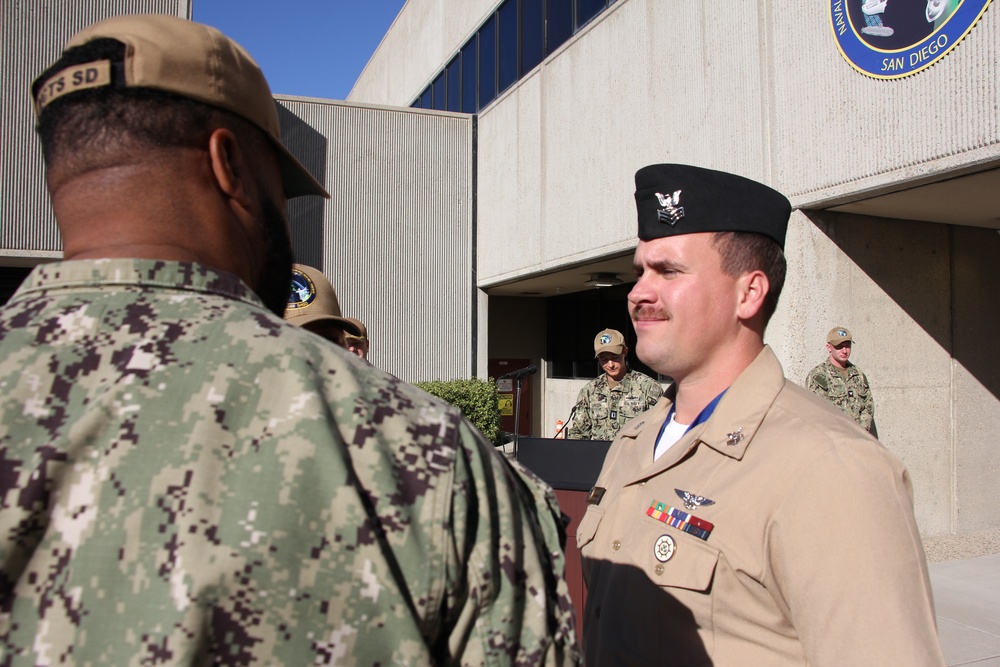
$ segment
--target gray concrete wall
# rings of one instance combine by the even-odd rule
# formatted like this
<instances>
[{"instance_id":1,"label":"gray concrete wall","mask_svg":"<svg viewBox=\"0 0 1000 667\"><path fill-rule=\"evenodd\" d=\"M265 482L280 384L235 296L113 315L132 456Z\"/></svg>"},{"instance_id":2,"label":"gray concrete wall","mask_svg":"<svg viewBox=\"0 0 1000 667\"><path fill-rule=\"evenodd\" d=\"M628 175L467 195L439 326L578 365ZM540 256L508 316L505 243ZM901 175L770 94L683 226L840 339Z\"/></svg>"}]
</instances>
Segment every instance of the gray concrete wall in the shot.
<instances>
[{"instance_id":1,"label":"gray concrete wall","mask_svg":"<svg viewBox=\"0 0 1000 667\"><path fill-rule=\"evenodd\" d=\"M477 374L476 316L478 295L473 283L472 192L472 118L465 115L348 104L324 100L279 96L282 135L287 146L325 183L333 198L304 197L290 202L289 210L296 260L322 269L336 287L344 315L360 318L368 327L371 343L369 362L408 381L466 378Z\"/></svg>"},{"instance_id":2,"label":"gray concrete wall","mask_svg":"<svg viewBox=\"0 0 1000 667\"><path fill-rule=\"evenodd\" d=\"M914 483L918 521L925 536L998 528L997 457L988 454L1000 421L998 357L989 339L997 327L999 286L988 268L1000 241L995 230L816 212L820 209L1000 164L1000 15L994 5L953 51L931 68L904 79L885 81L862 76L841 57L831 30L828 5L813 2L792 13L767 2L682 3L659 0L621 0L479 114L478 286L482 289L628 250L634 243L633 173L640 165L662 161L689 162L743 174L784 190L802 211L793 215L786 247L792 275L767 337L794 380L823 358L824 333L839 321L857 334L856 360L872 378L882 440L909 465ZM351 98L408 105L496 4L410 0L352 94ZM545 422L560 414L577 385L553 382L545 390Z\"/></svg>"},{"instance_id":3,"label":"gray concrete wall","mask_svg":"<svg viewBox=\"0 0 1000 667\"><path fill-rule=\"evenodd\" d=\"M34 132L35 120L30 90L34 78L59 57L64 44L72 35L93 22L124 13L161 13L190 18L190 0L75 0L71 2L53 2L49 0L6 0L0 3L0 265L20 265L61 257L61 245L45 184L41 150Z\"/></svg>"},{"instance_id":4,"label":"gray concrete wall","mask_svg":"<svg viewBox=\"0 0 1000 667\"><path fill-rule=\"evenodd\" d=\"M918 522L925 536L1000 528L998 497L994 487L1000 468L988 435L1000 429L1000 357L994 352L1000 279L990 265L1000 253L1000 235L994 230L822 212L794 213L787 243L789 276L782 299L766 336L791 378L802 385L809 369L824 359L825 333L838 323L849 327L856 339L852 360L869 376L876 403L876 421L881 441L907 464L913 481Z\"/></svg>"},{"instance_id":5,"label":"gray concrete wall","mask_svg":"<svg viewBox=\"0 0 1000 667\"><path fill-rule=\"evenodd\" d=\"M432 81L432 77L451 59L485 19L499 4L498 0L463 0L459 2L444 0L408 0L405 4L346 99L353 102L406 106Z\"/></svg>"},{"instance_id":6,"label":"gray concrete wall","mask_svg":"<svg viewBox=\"0 0 1000 667\"><path fill-rule=\"evenodd\" d=\"M669 3L632 0L611 7L561 51L479 115L479 245L481 249L478 284L484 287L633 247L634 241L633 173L641 165L662 161L695 162L769 181L765 138L766 116L759 97L765 80L758 52L766 47L754 32L743 29L760 21L754 3Z\"/></svg>"}]
</instances>

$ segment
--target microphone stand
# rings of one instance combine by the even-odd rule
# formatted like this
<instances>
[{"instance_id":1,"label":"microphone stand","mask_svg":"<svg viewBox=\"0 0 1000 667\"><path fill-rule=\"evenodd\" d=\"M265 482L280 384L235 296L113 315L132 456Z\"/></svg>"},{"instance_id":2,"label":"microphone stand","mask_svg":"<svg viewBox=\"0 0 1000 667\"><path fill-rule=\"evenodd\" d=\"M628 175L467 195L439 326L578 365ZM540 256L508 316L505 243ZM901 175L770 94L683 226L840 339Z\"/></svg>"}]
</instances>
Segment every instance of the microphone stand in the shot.
<instances>
[{"instance_id":1,"label":"microphone stand","mask_svg":"<svg viewBox=\"0 0 1000 667\"><path fill-rule=\"evenodd\" d=\"M521 396L521 385L523 377L522 375L517 375L516 380L515 405L514 409L515 413L513 449L513 456L516 460L518 451L519 427L520 406Z\"/></svg>"}]
</instances>

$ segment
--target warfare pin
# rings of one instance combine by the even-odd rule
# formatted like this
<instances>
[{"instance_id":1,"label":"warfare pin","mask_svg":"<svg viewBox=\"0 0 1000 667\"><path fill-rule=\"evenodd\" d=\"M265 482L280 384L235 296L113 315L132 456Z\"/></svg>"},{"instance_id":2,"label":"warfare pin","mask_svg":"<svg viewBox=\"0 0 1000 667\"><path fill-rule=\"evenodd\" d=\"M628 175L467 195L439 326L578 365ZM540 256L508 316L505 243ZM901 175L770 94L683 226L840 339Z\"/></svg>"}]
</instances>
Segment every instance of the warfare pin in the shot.
<instances>
[{"instance_id":1,"label":"warfare pin","mask_svg":"<svg viewBox=\"0 0 1000 667\"><path fill-rule=\"evenodd\" d=\"M674 555L676 548L675 542L671 536L664 534L657 539L654 548L654 555L659 562L664 563L668 561Z\"/></svg>"}]
</instances>

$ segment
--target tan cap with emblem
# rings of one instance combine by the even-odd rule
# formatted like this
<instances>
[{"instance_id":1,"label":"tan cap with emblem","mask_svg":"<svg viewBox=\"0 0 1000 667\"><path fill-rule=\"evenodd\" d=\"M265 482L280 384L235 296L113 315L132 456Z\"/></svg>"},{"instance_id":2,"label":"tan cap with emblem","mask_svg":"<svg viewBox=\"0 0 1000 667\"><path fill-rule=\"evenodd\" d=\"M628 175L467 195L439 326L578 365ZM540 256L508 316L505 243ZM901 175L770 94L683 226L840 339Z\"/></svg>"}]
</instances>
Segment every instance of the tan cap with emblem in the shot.
<instances>
[{"instance_id":1,"label":"tan cap with emblem","mask_svg":"<svg viewBox=\"0 0 1000 667\"><path fill-rule=\"evenodd\" d=\"M307 327L311 324L323 321L333 322L348 334L359 336L364 332L351 319L342 317L338 299L334 287L321 271L312 267L294 263L292 273L291 292L284 316L285 320L297 325Z\"/></svg>"},{"instance_id":2,"label":"tan cap with emblem","mask_svg":"<svg viewBox=\"0 0 1000 667\"><path fill-rule=\"evenodd\" d=\"M114 17L94 24L77 33L66 44L66 50L100 38L114 39L126 45L125 59L121 63L104 60L68 66L34 82L32 90L37 115L56 99L78 91L107 86L149 88L168 92L227 110L241 116L260 128L269 138L278 152L285 195L290 198L310 194L330 197L329 193L281 143L277 106L263 73L245 49L214 28L174 16L145 14Z\"/></svg>"},{"instance_id":3,"label":"tan cap with emblem","mask_svg":"<svg viewBox=\"0 0 1000 667\"><path fill-rule=\"evenodd\" d=\"M625 341L623 336L619 331L612 329L605 329L598 333L594 341L595 358L603 352L611 352L616 355L621 354L625 347Z\"/></svg>"},{"instance_id":4,"label":"tan cap with emblem","mask_svg":"<svg viewBox=\"0 0 1000 667\"><path fill-rule=\"evenodd\" d=\"M853 338L850 331L843 327L834 327L828 334L827 342L832 345L836 346L846 341L850 341L853 342Z\"/></svg>"}]
</instances>

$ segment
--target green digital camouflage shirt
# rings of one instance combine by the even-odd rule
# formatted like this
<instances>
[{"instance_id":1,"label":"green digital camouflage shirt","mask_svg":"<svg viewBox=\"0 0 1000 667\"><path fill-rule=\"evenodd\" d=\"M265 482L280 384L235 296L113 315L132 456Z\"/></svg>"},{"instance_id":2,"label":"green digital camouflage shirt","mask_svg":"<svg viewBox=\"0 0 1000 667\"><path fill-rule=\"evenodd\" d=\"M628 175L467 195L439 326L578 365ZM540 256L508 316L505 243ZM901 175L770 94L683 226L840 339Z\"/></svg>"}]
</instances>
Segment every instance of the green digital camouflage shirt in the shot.
<instances>
[{"instance_id":1,"label":"green digital camouflage shirt","mask_svg":"<svg viewBox=\"0 0 1000 667\"><path fill-rule=\"evenodd\" d=\"M614 388L610 388L605 373L591 381L580 391L574 410L574 415L566 437L571 439L613 440L620 429L631 419L653 406L663 394L663 388L657 381L642 373L630 370Z\"/></svg>"},{"instance_id":2,"label":"green digital camouflage shirt","mask_svg":"<svg viewBox=\"0 0 1000 667\"><path fill-rule=\"evenodd\" d=\"M864 373L856 366L848 362L846 376L829 359L813 368L809 373L806 380L806 388L831 402L866 430L871 430L874 414L874 402L868 381Z\"/></svg>"},{"instance_id":3,"label":"green digital camouflage shirt","mask_svg":"<svg viewBox=\"0 0 1000 667\"><path fill-rule=\"evenodd\" d=\"M194 264L141 260L95 260L37 266L0 316L0 665L144 665L148 664L307 665L554 665L578 663L572 608L565 585L557 506L550 489L493 449L455 410L310 333L272 316L238 278Z\"/></svg>"}]
</instances>

